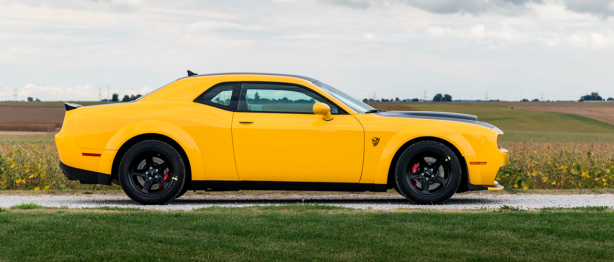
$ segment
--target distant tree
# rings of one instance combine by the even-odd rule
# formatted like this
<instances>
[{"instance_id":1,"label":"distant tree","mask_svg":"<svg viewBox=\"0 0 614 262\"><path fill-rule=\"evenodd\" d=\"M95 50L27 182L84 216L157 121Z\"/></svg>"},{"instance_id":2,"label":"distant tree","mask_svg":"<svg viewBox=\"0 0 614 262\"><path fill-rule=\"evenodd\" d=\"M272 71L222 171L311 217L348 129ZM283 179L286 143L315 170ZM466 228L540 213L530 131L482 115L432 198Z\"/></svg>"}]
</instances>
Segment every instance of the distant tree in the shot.
<instances>
[{"instance_id":1,"label":"distant tree","mask_svg":"<svg viewBox=\"0 0 614 262\"><path fill-rule=\"evenodd\" d=\"M122 100L122 102L129 102L130 101L130 97L127 95L125 95Z\"/></svg>"},{"instance_id":2,"label":"distant tree","mask_svg":"<svg viewBox=\"0 0 614 262\"><path fill-rule=\"evenodd\" d=\"M614 98L610 97L606 100L609 101L614 101Z\"/></svg>"},{"instance_id":3,"label":"distant tree","mask_svg":"<svg viewBox=\"0 0 614 262\"><path fill-rule=\"evenodd\" d=\"M603 101L603 98L597 93L599 92L593 92L589 95L581 96L580 101Z\"/></svg>"},{"instance_id":4,"label":"distant tree","mask_svg":"<svg viewBox=\"0 0 614 262\"><path fill-rule=\"evenodd\" d=\"M452 100L452 96L448 94L445 94L442 99L441 101L451 102Z\"/></svg>"},{"instance_id":5,"label":"distant tree","mask_svg":"<svg viewBox=\"0 0 614 262\"><path fill-rule=\"evenodd\" d=\"M412 102L418 102L421 101L417 98L414 98L413 97Z\"/></svg>"},{"instance_id":6,"label":"distant tree","mask_svg":"<svg viewBox=\"0 0 614 262\"><path fill-rule=\"evenodd\" d=\"M135 97L135 100L140 98L141 97L143 96L139 94L138 93Z\"/></svg>"},{"instance_id":7,"label":"distant tree","mask_svg":"<svg viewBox=\"0 0 614 262\"><path fill-rule=\"evenodd\" d=\"M34 99L32 97L28 97L27 100L28 102L32 102Z\"/></svg>"},{"instance_id":8,"label":"distant tree","mask_svg":"<svg viewBox=\"0 0 614 262\"><path fill-rule=\"evenodd\" d=\"M397 96L395 99L395 102L400 102L400 100Z\"/></svg>"},{"instance_id":9,"label":"distant tree","mask_svg":"<svg viewBox=\"0 0 614 262\"><path fill-rule=\"evenodd\" d=\"M42 101L41 100L37 98L33 101L38 102Z\"/></svg>"},{"instance_id":10,"label":"distant tree","mask_svg":"<svg viewBox=\"0 0 614 262\"><path fill-rule=\"evenodd\" d=\"M362 100L363 103L368 103L369 101L369 100L365 98L365 99Z\"/></svg>"},{"instance_id":11,"label":"distant tree","mask_svg":"<svg viewBox=\"0 0 614 262\"><path fill-rule=\"evenodd\" d=\"M521 102L529 102L529 100L527 99L522 99Z\"/></svg>"},{"instance_id":12,"label":"distant tree","mask_svg":"<svg viewBox=\"0 0 614 262\"><path fill-rule=\"evenodd\" d=\"M130 95L130 101L132 101L136 99L134 94Z\"/></svg>"},{"instance_id":13,"label":"distant tree","mask_svg":"<svg viewBox=\"0 0 614 262\"><path fill-rule=\"evenodd\" d=\"M105 98L106 99L101 99L102 102L106 102L109 101L109 100Z\"/></svg>"},{"instance_id":14,"label":"distant tree","mask_svg":"<svg viewBox=\"0 0 614 262\"><path fill-rule=\"evenodd\" d=\"M535 98L537 99L534 99L530 102L539 102L539 99Z\"/></svg>"},{"instance_id":15,"label":"distant tree","mask_svg":"<svg viewBox=\"0 0 614 262\"><path fill-rule=\"evenodd\" d=\"M112 100L111 101L115 102L119 102L119 95L116 93L115 92L112 96Z\"/></svg>"},{"instance_id":16,"label":"distant tree","mask_svg":"<svg viewBox=\"0 0 614 262\"><path fill-rule=\"evenodd\" d=\"M433 97L433 101L436 102L442 101L443 96L442 95L440 92L439 94L437 94Z\"/></svg>"}]
</instances>

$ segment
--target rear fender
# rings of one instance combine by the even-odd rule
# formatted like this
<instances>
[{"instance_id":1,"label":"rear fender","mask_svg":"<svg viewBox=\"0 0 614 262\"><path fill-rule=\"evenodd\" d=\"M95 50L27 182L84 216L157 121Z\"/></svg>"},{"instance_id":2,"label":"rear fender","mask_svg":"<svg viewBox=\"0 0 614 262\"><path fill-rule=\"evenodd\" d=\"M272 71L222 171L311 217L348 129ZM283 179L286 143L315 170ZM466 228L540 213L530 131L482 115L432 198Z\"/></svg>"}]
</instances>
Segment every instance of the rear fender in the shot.
<instances>
[{"instance_id":1,"label":"rear fender","mask_svg":"<svg viewBox=\"0 0 614 262\"><path fill-rule=\"evenodd\" d=\"M105 147L107 152L112 150L112 154L108 153L103 155L100 164L99 171L111 175L113 163L115 156L122 145L132 138L144 134L157 134L166 136L172 139L180 145L185 152L190 163L193 179L196 179L199 174L204 174L204 167L201 156L200 150L195 142L189 134L179 127L169 122L154 120L147 120L136 122L126 126L112 136Z\"/></svg>"}]
</instances>

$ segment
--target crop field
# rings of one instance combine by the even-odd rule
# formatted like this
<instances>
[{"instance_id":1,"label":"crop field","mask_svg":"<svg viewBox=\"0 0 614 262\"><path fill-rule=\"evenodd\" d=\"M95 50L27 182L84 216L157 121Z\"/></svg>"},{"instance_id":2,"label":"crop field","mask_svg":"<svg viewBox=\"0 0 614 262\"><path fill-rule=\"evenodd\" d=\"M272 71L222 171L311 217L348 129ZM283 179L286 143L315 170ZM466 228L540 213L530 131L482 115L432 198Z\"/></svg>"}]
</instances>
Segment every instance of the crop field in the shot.
<instances>
[{"instance_id":1,"label":"crop field","mask_svg":"<svg viewBox=\"0 0 614 262\"><path fill-rule=\"evenodd\" d=\"M531 111L517 110L518 106L539 105L543 108L551 108L547 105L562 104L554 102L534 102L509 102L505 103L493 102L472 103L442 102L438 103L371 103L376 108L385 110L428 111L452 112L478 115L478 120L492 124L503 130L506 134L500 137L500 141L507 142L576 142L581 141L592 142L614 142L614 125L591 118L575 114L553 112ZM576 109L585 107L593 109L604 110L599 116L608 118L608 113L605 109L614 108L614 103L586 103L572 102L570 108Z\"/></svg>"},{"instance_id":2,"label":"crop field","mask_svg":"<svg viewBox=\"0 0 614 262\"><path fill-rule=\"evenodd\" d=\"M377 108L392 110L418 110L441 111L475 114L483 121L491 123L503 129L506 134L500 137L500 145L510 151L512 164L501 169L497 177L498 181L508 189L589 189L614 188L614 125L577 115L551 112L523 111L510 108L518 105L503 105L496 103L381 103L373 105ZM116 190L120 187L84 185L66 179L57 166L58 160L57 151L53 142L54 132L29 133L25 132L0 132L0 189L21 190ZM598 108L612 103L575 103L577 108L580 104ZM538 105L555 103L528 103Z\"/></svg>"},{"instance_id":3,"label":"crop field","mask_svg":"<svg viewBox=\"0 0 614 262\"><path fill-rule=\"evenodd\" d=\"M498 181L507 188L524 189L591 189L614 188L614 142L579 142L575 143L557 142L542 143L538 142L504 142L500 144L510 151L512 164L501 169L497 177ZM28 141L0 143L0 189L23 190L116 190L120 187L84 185L66 179L59 169L57 151L54 144L48 141L36 142ZM38 138L44 140L48 138L43 136ZM13 135L19 137L24 135Z\"/></svg>"}]
</instances>

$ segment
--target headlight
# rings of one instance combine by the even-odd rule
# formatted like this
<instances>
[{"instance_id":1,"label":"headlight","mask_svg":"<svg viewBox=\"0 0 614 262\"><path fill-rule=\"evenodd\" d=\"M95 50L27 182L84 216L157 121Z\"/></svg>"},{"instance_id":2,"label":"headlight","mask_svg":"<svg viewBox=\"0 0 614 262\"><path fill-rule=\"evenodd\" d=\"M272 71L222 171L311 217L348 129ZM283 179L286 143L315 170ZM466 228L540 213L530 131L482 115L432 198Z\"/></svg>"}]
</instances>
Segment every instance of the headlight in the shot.
<instances>
[{"instance_id":1,"label":"headlight","mask_svg":"<svg viewBox=\"0 0 614 262\"><path fill-rule=\"evenodd\" d=\"M494 130L497 134L501 135L505 133L504 132L498 128L497 127L493 127L492 130Z\"/></svg>"}]
</instances>

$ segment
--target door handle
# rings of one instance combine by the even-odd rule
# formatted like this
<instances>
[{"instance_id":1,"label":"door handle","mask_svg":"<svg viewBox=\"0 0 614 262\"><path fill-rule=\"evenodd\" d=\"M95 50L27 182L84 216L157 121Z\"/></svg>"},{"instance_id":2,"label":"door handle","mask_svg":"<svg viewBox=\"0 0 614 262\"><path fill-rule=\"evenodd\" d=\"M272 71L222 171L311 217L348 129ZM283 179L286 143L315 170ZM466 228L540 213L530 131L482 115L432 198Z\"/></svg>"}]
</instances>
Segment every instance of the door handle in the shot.
<instances>
[{"instance_id":1,"label":"door handle","mask_svg":"<svg viewBox=\"0 0 614 262\"><path fill-rule=\"evenodd\" d=\"M254 123L254 120L239 120L238 122L241 124L250 124Z\"/></svg>"}]
</instances>

